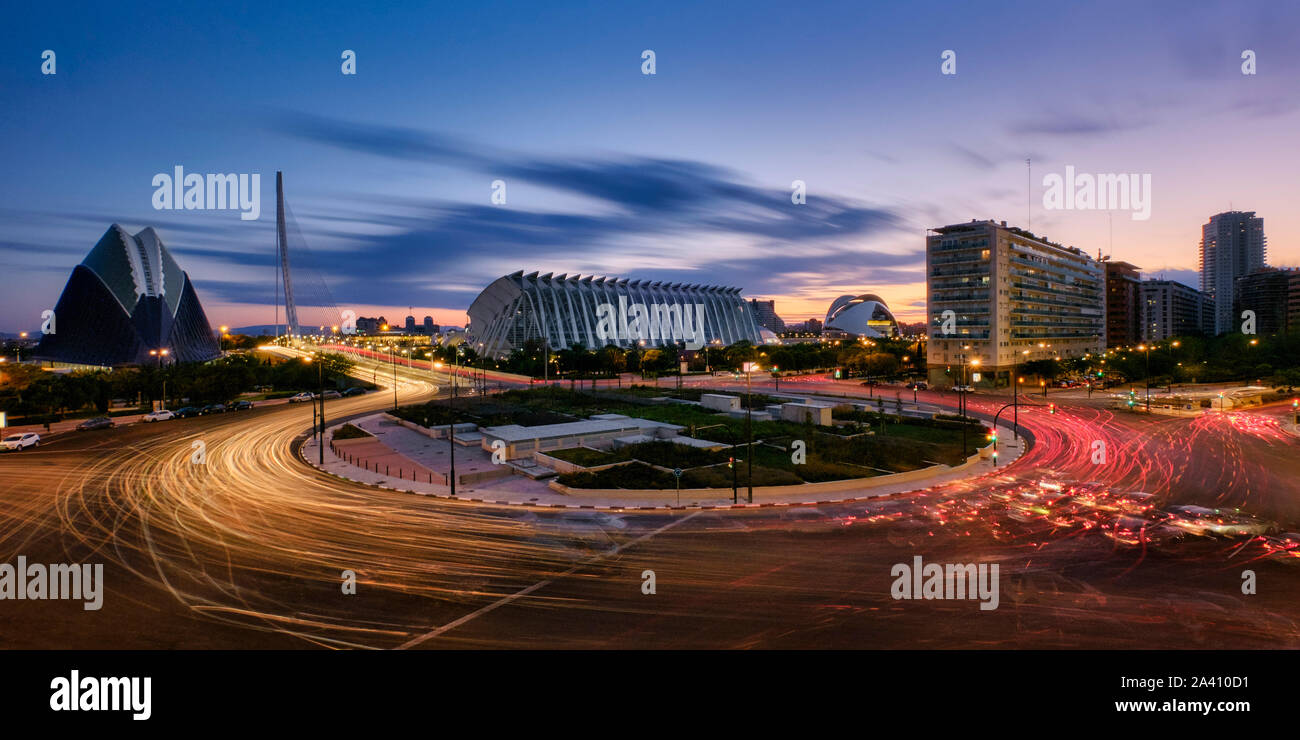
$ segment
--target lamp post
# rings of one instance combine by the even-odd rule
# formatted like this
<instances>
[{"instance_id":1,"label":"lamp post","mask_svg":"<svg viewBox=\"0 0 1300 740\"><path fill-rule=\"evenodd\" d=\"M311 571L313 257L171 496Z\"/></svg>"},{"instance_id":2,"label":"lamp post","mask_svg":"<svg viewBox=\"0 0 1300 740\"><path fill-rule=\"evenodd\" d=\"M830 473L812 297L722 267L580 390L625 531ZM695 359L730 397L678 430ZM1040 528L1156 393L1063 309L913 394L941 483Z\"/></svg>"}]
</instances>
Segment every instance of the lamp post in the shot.
<instances>
[{"instance_id":1,"label":"lamp post","mask_svg":"<svg viewBox=\"0 0 1300 740\"><path fill-rule=\"evenodd\" d=\"M149 354L157 358L157 367L161 377L161 365L163 360L169 353L168 348L162 348L158 349L150 349ZM165 378L162 378L162 389L159 410L165 409L166 405L166 393L165 389L166 383Z\"/></svg>"},{"instance_id":2,"label":"lamp post","mask_svg":"<svg viewBox=\"0 0 1300 740\"><path fill-rule=\"evenodd\" d=\"M750 392L752 372L757 369L757 363L747 362L742 366L745 371L746 381L746 424L747 446L747 495L748 503L753 503L752 464L752 441L752 408Z\"/></svg>"},{"instance_id":3,"label":"lamp post","mask_svg":"<svg viewBox=\"0 0 1300 740\"><path fill-rule=\"evenodd\" d=\"M1170 345L1170 358L1172 362L1174 359L1174 349L1180 346L1180 341L1172 341ZM1176 371L1171 371L1170 376L1170 381L1167 388L1167 393L1172 394L1172 383L1173 377ZM1177 367L1181 367L1181 363L1178 363Z\"/></svg>"},{"instance_id":4,"label":"lamp post","mask_svg":"<svg viewBox=\"0 0 1300 740\"><path fill-rule=\"evenodd\" d=\"M318 461L323 466L323 438L325 427L325 406L323 376L323 367L324 363L322 357L316 357L315 363L318 370L318 387L319 413L317 413L317 400L313 399L313 431L317 439L319 455ZM311 364L313 361L312 357L303 357L304 363Z\"/></svg>"},{"instance_id":5,"label":"lamp post","mask_svg":"<svg viewBox=\"0 0 1300 740\"><path fill-rule=\"evenodd\" d=\"M1014 363L1012 370L1013 375L1012 379L1013 389L1013 433L1016 440L1018 440L1018 388L1019 384L1024 379L1019 376L1018 369L1019 363ZM1022 349L1021 354L1022 358L1026 357L1031 351Z\"/></svg>"},{"instance_id":6,"label":"lamp post","mask_svg":"<svg viewBox=\"0 0 1300 740\"><path fill-rule=\"evenodd\" d=\"M453 356L452 391L450 406L449 435L450 465L449 477L450 485L450 495L454 497L456 493L456 479L454 453L454 429L456 421L456 399L457 393L456 370L459 354L459 347L457 347Z\"/></svg>"},{"instance_id":7,"label":"lamp post","mask_svg":"<svg viewBox=\"0 0 1300 740\"><path fill-rule=\"evenodd\" d=\"M1150 413L1150 389L1151 385L1150 378L1150 374L1149 357L1151 346L1146 344L1138 346L1140 350L1144 351L1145 359L1145 380L1146 388L1145 393L1146 399L1145 404L1147 413Z\"/></svg>"},{"instance_id":8,"label":"lamp post","mask_svg":"<svg viewBox=\"0 0 1300 740\"><path fill-rule=\"evenodd\" d=\"M21 364L21 351L23 342L28 336L28 332L24 331L20 333L20 340L16 346L16 362Z\"/></svg>"},{"instance_id":9,"label":"lamp post","mask_svg":"<svg viewBox=\"0 0 1300 740\"><path fill-rule=\"evenodd\" d=\"M967 404L966 399L967 387L965 381L965 365L963 365L963 377L962 408L962 423L963 443L962 456L965 457L967 453L967 435L968 431L967 416ZM974 372L973 368L980 366L980 358L973 358L970 362L972 377Z\"/></svg>"},{"instance_id":10,"label":"lamp post","mask_svg":"<svg viewBox=\"0 0 1300 740\"><path fill-rule=\"evenodd\" d=\"M393 373L394 412L396 412L398 405L397 372L397 368L395 360L395 345L390 345L389 347Z\"/></svg>"}]
</instances>

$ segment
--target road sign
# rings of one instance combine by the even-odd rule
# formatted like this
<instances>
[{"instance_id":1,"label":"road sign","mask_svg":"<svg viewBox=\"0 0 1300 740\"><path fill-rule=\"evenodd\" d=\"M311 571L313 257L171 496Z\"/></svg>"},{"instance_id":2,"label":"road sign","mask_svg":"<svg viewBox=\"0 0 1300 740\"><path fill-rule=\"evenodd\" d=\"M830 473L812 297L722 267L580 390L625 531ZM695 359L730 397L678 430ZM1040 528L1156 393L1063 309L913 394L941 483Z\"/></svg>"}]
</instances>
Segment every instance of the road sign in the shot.
<instances>
[{"instance_id":1,"label":"road sign","mask_svg":"<svg viewBox=\"0 0 1300 740\"><path fill-rule=\"evenodd\" d=\"M682 477L683 471L683 470L679 468L675 468L673 471L674 476L678 478Z\"/></svg>"}]
</instances>

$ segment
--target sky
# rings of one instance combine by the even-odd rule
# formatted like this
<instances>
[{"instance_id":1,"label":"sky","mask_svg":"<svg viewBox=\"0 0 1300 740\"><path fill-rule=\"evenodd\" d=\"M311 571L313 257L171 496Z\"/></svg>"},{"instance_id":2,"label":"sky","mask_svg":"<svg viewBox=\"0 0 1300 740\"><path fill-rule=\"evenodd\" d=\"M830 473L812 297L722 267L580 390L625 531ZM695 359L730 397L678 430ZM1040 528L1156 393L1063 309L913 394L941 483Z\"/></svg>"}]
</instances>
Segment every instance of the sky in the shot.
<instances>
[{"instance_id":1,"label":"sky","mask_svg":"<svg viewBox=\"0 0 1300 740\"><path fill-rule=\"evenodd\" d=\"M275 172L283 170L287 197L316 270L339 308L399 321L408 311L456 326L479 291L495 278L518 270L685 281L740 287L748 298L772 299L787 322L820 316L839 295L877 293L902 321L923 321L925 230L972 219L1006 220L1055 241L1137 264L1147 275L1197 284L1197 244L1208 216L1233 208L1263 216L1271 265L1300 265L1300 213L1294 208L1300 119L1300 7L1272 2L983 2L603 2L344 3L226 3L188 9L177 3L9 8L0 38L0 331L35 330L72 271L111 224L155 228L193 282L213 326L272 323L275 309ZM189 173L260 173L260 219L244 221L237 210L155 210L153 177L179 166ZM1138 221L1131 209L1047 209L1045 176L1077 173L1150 175L1150 218ZM342 74L344 49L356 54L356 75ZM790 202L795 180L806 183L806 203ZM1255 75L1242 74L1243 50L1254 51ZM41 74L46 49L55 51L55 75ZM654 51L655 75L643 74L643 50ZM497 180L505 183L505 204L491 202ZM954 52L955 74L942 74L947 50Z\"/></svg>"}]
</instances>

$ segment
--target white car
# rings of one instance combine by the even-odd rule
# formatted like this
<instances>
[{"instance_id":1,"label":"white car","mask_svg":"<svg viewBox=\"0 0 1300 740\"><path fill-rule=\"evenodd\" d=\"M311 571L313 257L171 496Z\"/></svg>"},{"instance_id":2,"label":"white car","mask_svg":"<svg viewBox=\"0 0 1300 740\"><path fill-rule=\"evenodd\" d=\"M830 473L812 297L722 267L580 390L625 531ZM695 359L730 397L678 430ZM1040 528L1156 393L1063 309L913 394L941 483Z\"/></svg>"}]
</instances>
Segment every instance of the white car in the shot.
<instances>
[{"instance_id":1,"label":"white car","mask_svg":"<svg viewBox=\"0 0 1300 740\"><path fill-rule=\"evenodd\" d=\"M174 419L175 415L172 411L163 409L165 410L156 410L144 415L140 420L145 423L162 421Z\"/></svg>"},{"instance_id":2,"label":"white car","mask_svg":"<svg viewBox=\"0 0 1300 740\"><path fill-rule=\"evenodd\" d=\"M301 392L289 398L288 402L292 404L296 403L309 402L315 400L316 396L314 393L308 392Z\"/></svg>"},{"instance_id":3,"label":"white car","mask_svg":"<svg viewBox=\"0 0 1300 740\"><path fill-rule=\"evenodd\" d=\"M35 433L23 433L19 434L13 434L0 441L0 448L8 451L25 449L29 447L35 447L39 445L40 439L39 435Z\"/></svg>"}]
</instances>

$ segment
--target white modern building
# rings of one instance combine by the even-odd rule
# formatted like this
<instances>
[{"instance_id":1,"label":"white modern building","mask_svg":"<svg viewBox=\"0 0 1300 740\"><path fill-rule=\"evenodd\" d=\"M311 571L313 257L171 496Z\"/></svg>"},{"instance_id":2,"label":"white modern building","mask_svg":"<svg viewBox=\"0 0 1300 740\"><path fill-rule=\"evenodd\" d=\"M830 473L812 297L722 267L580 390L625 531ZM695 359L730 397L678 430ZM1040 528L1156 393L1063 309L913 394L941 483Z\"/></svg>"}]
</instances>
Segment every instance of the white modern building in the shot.
<instances>
[{"instance_id":1,"label":"white modern building","mask_svg":"<svg viewBox=\"0 0 1300 740\"><path fill-rule=\"evenodd\" d=\"M470 342L481 347L486 356L503 356L531 341L544 342L553 348L565 348L576 344L593 350L610 344L621 347L644 346L648 347L684 345L686 349L700 349L703 345L724 346L743 340L756 344L763 341L752 305L741 296L740 288L684 283L545 273L519 271L492 281L468 308Z\"/></svg>"},{"instance_id":2,"label":"white modern building","mask_svg":"<svg viewBox=\"0 0 1300 740\"><path fill-rule=\"evenodd\" d=\"M871 338L883 338L897 336L899 332L897 322L882 298L872 294L857 295L843 295L833 301L826 315L822 331L839 331L849 335Z\"/></svg>"}]
</instances>

